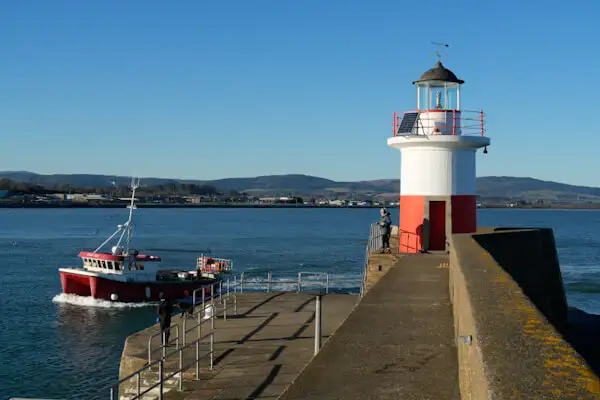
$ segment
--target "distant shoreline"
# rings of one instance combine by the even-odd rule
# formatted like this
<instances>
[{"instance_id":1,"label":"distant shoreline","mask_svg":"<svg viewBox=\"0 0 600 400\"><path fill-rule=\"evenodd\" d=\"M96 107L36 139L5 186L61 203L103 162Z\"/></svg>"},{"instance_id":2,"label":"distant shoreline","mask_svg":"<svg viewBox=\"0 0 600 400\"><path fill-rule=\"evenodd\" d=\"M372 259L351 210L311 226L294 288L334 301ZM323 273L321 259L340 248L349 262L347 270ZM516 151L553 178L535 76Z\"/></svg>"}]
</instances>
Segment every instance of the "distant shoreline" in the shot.
<instances>
[{"instance_id":1,"label":"distant shoreline","mask_svg":"<svg viewBox=\"0 0 600 400\"><path fill-rule=\"evenodd\" d=\"M381 208L381 206L354 206L348 207L321 205L293 204L172 204L140 203L136 203L136 208L321 208L325 209L344 208L353 208L357 209L364 208ZM116 204L72 203L7 203L0 202L0 208L46 208L50 209L63 208L126 208L129 204L121 203ZM399 208L397 206L386 208Z\"/></svg>"},{"instance_id":2,"label":"distant shoreline","mask_svg":"<svg viewBox=\"0 0 600 400\"><path fill-rule=\"evenodd\" d=\"M175 204L137 203L135 207L142 208L190 208L194 209L213 208L257 208L268 209L279 208L288 209L292 208L313 209L367 209L380 208L383 206L341 206L298 204ZM13 209L20 208L52 209L111 208L119 209L128 207L126 203L111 203L107 204L87 203L26 203L0 202L0 208L9 208ZM512 207L500 206L490 206L480 207L477 209L493 209L512 210L516 209L525 210L600 210L600 203L599 205L589 206L568 205L560 206L516 206ZM386 208L393 209L400 208L397 206L386 206Z\"/></svg>"}]
</instances>

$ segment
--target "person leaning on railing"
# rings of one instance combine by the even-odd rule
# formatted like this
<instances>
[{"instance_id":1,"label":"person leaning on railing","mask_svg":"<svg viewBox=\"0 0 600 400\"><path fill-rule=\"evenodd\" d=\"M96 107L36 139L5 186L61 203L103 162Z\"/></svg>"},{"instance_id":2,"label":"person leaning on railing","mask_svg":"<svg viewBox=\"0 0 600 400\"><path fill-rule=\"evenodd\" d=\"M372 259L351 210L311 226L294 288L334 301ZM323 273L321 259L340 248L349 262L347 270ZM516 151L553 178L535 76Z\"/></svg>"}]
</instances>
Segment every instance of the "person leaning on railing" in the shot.
<instances>
[{"instance_id":1,"label":"person leaning on railing","mask_svg":"<svg viewBox=\"0 0 600 400\"><path fill-rule=\"evenodd\" d=\"M382 227L382 253L389 253L391 252L389 243L390 241L391 227L392 223L390 213L384 208L380 209L381 218L378 224Z\"/></svg>"}]
</instances>

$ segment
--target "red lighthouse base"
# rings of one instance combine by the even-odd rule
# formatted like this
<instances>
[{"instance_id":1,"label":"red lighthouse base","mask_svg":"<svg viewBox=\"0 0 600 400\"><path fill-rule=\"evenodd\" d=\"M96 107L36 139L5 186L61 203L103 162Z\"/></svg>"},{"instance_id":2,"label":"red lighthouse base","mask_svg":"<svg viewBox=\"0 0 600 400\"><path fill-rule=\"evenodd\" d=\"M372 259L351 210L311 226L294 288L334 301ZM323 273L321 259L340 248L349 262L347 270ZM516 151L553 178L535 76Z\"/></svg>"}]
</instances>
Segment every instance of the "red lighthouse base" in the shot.
<instances>
[{"instance_id":1,"label":"red lighthouse base","mask_svg":"<svg viewBox=\"0 0 600 400\"><path fill-rule=\"evenodd\" d=\"M477 223L476 224L477 203L475 195L433 196L419 196L409 195L400 197L400 252L416 253L423 250L434 251L447 251L447 240L451 233L471 233L476 231Z\"/></svg>"}]
</instances>

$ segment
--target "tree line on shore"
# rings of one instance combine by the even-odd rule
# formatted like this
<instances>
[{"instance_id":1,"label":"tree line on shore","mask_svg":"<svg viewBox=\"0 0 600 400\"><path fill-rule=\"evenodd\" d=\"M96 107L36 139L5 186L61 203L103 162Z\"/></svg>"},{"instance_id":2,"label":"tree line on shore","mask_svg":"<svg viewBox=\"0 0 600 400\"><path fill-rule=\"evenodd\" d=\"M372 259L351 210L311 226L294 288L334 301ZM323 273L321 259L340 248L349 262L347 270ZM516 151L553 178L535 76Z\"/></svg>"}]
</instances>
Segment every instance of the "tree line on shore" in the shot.
<instances>
[{"instance_id":1,"label":"tree line on shore","mask_svg":"<svg viewBox=\"0 0 600 400\"><path fill-rule=\"evenodd\" d=\"M60 184L49 187L44 187L34 183L15 181L3 178L0 181L0 190L7 190L12 193L19 194L27 194L44 195L52 193L68 194L73 193L104 194L125 197L130 195L131 189L125 185L117 185L110 187L77 187L67 184ZM224 194L211 185L203 185L179 183L169 183L156 185L142 186L137 189L137 194L149 196L187 196L191 195L202 196L219 196ZM230 195L240 195L235 191L231 191Z\"/></svg>"}]
</instances>

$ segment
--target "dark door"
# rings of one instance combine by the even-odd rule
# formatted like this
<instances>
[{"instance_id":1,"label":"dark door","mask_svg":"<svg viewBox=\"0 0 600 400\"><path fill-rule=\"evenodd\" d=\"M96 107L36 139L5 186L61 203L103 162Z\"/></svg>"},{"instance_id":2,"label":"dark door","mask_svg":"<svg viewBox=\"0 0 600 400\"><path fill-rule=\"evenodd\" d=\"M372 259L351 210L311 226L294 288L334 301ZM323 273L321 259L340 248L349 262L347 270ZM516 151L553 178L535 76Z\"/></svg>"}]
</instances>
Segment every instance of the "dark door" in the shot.
<instances>
[{"instance_id":1,"label":"dark door","mask_svg":"<svg viewBox=\"0 0 600 400\"><path fill-rule=\"evenodd\" d=\"M429 204L429 250L445 250L446 242L446 201L431 201Z\"/></svg>"}]
</instances>

